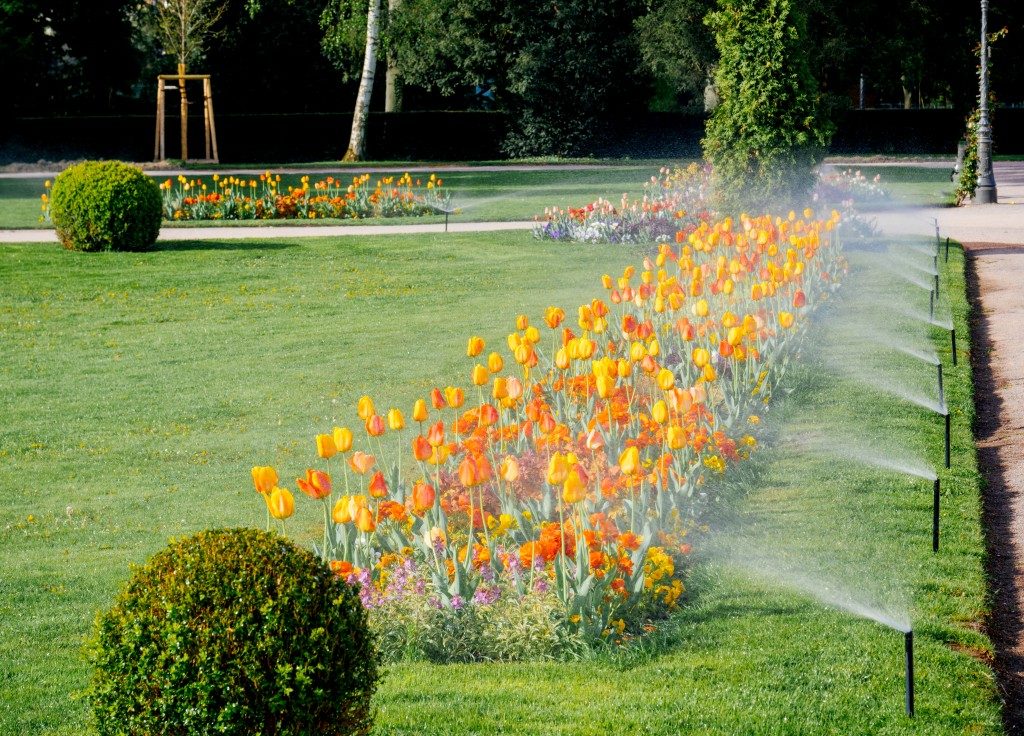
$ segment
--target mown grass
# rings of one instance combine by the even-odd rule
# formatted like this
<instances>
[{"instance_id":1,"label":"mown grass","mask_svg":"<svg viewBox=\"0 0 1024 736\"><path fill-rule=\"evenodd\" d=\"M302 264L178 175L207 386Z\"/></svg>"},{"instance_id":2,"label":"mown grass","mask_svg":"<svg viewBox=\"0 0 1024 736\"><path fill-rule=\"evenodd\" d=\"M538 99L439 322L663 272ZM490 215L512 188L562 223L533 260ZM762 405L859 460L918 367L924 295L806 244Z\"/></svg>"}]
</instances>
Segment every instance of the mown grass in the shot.
<instances>
[{"instance_id":1,"label":"mown grass","mask_svg":"<svg viewBox=\"0 0 1024 736\"><path fill-rule=\"evenodd\" d=\"M0 373L4 386L0 443L0 734L78 734L86 730L86 705L70 697L89 677L79 649L95 611L108 604L132 562L141 562L170 536L217 525L262 525L263 511L247 476L252 464L274 464L286 479L313 461L313 433L354 419L356 397L365 392L406 407L430 387L465 375L464 337L472 332L500 342L517 311L535 315L551 302L571 306L596 294L599 274L636 260L636 253L618 248L552 246L515 234L179 243L149 254L71 254L49 245L0 246ZM664 647L580 662L441 666L413 663L390 666L376 700L380 734L829 733L999 733L1001 723L990 669L955 645L986 657L992 647L978 628L986 613L976 465L970 433L970 369L966 359L953 371L947 361L947 396L955 415L954 468L946 474L942 552L930 554L930 491L926 484L779 447L765 453L743 491L715 523L724 531L697 545L701 551L740 542L794 557L812 574L847 569L839 581L887 604L903 590L917 634L918 716L913 724L902 714L902 638L878 624L825 608L807 597L711 556L699 562L687 607L663 630ZM820 364L824 341L789 379L798 388L779 411L778 427L875 426L939 465L941 431L935 416L833 377ZM963 350L967 350L961 253L954 249L947 284ZM302 502L291 533L312 539L316 514Z\"/></svg>"}]
</instances>

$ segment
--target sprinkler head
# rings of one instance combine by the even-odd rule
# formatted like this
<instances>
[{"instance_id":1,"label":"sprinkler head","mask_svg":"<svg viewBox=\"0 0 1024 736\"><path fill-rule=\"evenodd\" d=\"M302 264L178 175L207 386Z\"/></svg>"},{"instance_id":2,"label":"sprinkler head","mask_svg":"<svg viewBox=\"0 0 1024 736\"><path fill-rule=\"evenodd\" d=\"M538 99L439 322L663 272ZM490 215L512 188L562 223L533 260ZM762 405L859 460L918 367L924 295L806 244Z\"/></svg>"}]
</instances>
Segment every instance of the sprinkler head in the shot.
<instances>
[{"instance_id":1,"label":"sprinkler head","mask_svg":"<svg viewBox=\"0 0 1024 736\"><path fill-rule=\"evenodd\" d=\"M945 261L948 262L949 257L950 243L950 239L947 235L945 242Z\"/></svg>"},{"instance_id":2,"label":"sprinkler head","mask_svg":"<svg viewBox=\"0 0 1024 736\"><path fill-rule=\"evenodd\" d=\"M929 294L930 296L929 317L930 321L934 321L935 310L936 292L930 290Z\"/></svg>"},{"instance_id":3,"label":"sprinkler head","mask_svg":"<svg viewBox=\"0 0 1024 736\"><path fill-rule=\"evenodd\" d=\"M933 553L937 553L939 548L940 522L940 480L937 476L933 484L933 513L932 536L932 541Z\"/></svg>"},{"instance_id":4,"label":"sprinkler head","mask_svg":"<svg viewBox=\"0 0 1024 736\"><path fill-rule=\"evenodd\" d=\"M945 424L945 468L950 469L951 431L951 416L947 407L945 410L944 416Z\"/></svg>"},{"instance_id":5,"label":"sprinkler head","mask_svg":"<svg viewBox=\"0 0 1024 736\"><path fill-rule=\"evenodd\" d=\"M905 708L907 716L913 718L914 716L914 682L913 659L913 634L912 630L907 630L904 635L905 639Z\"/></svg>"},{"instance_id":6,"label":"sprinkler head","mask_svg":"<svg viewBox=\"0 0 1024 736\"><path fill-rule=\"evenodd\" d=\"M956 343L956 333L955 328L950 330L951 342L952 362L953 366L957 366L958 364L957 348Z\"/></svg>"},{"instance_id":7,"label":"sprinkler head","mask_svg":"<svg viewBox=\"0 0 1024 736\"><path fill-rule=\"evenodd\" d=\"M943 368L941 362L936 364L937 371L939 407L945 407L944 389L943 382Z\"/></svg>"}]
</instances>

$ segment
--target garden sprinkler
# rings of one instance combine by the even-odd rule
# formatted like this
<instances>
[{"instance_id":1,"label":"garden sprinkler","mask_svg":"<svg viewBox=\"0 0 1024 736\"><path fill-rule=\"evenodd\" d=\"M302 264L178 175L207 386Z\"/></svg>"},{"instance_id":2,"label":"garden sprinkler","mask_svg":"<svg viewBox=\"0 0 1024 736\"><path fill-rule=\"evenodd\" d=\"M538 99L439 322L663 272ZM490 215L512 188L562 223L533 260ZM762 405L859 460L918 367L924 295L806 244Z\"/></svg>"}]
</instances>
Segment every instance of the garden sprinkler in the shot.
<instances>
[{"instance_id":1,"label":"garden sprinkler","mask_svg":"<svg viewBox=\"0 0 1024 736\"><path fill-rule=\"evenodd\" d=\"M945 261L948 262L949 257L950 243L950 239L947 235L945 243Z\"/></svg>"},{"instance_id":2,"label":"garden sprinkler","mask_svg":"<svg viewBox=\"0 0 1024 736\"><path fill-rule=\"evenodd\" d=\"M913 660L913 633L910 628L904 633L905 641L905 707L907 716L913 718L914 716L914 683Z\"/></svg>"},{"instance_id":3,"label":"garden sprinkler","mask_svg":"<svg viewBox=\"0 0 1024 736\"><path fill-rule=\"evenodd\" d=\"M951 421L951 416L947 407L944 407L945 431L945 468L950 469Z\"/></svg>"},{"instance_id":4,"label":"garden sprinkler","mask_svg":"<svg viewBox=\"0 0 1024 736\"><path fill-rule=\"evenodd\" d=\"M936 295L935 291L930 290L930 296L929 319L932 321L934 321Z\"/></svg>"},{"instance_id":5,"label":"garden sprinkler","mask_svg":"<svg viewBox=\"0 0 1024 736\"><path fill-rule=\"evenodd\" d=\"M937 476L933 484L933 517L932 540L933 553L937 553L939 548L940 524L940 480Z\"/></svg>"},{"instance_id":6,"label":"garden sprinkler","mask_svg":"<svg viewBox=\"0 0 1024 736\"><path fill-rule=\"evenodd\" d=\"M958 362L956 342L956 332L954 327L950 329L951 342L952 362L953 366L957 366Z\"/></svg>"},{"instance_id":7,"label":"garden sprinkler","mask_svg":"<svg viewBox=\"0 0 1024 736\"><path fill-rule=\"evenodd\" d=\"M936 363L938 383L938 395L940 408L945 406L943 379L943 368L941 362Z\"/></svg>"}]
</instances>

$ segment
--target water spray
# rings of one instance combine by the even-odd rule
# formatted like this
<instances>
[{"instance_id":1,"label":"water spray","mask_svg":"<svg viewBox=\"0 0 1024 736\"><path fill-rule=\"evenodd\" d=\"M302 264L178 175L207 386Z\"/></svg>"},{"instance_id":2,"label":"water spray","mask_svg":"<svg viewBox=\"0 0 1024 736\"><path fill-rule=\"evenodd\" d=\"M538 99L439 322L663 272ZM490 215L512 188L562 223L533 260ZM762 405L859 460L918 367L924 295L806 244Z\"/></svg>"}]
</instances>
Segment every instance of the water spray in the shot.
<instances>
[{"instance_id":1,"label":"water spray","mask_svg":"<svg viewBox=\"0 0 1024 736\"><path fill-rule=\"evenodd\" d=\"M956 340L956 332L954 327L950 331L951 342L952 362L953 366L957 366L958 362Z\"/></svg>"},{"instance_id":2,"label":"water spray","mask_svg":"<svg viewBox=\"0 0 1024 736\"><path fill-rule=\"evenodd\" d=\"M933 513L932 536L932 541L933 553L937 553L939 548L940 524L940 480L937 476L933 483Z\"/></svg>"},{"instance_id":3,"label":"water spray","mask_svg":"<svg viewBox=\"0 0 1024 736\"><path fill-rule=\"evenodd\" d=\"M941 243L939 225L939 223L937 219L934 220L935 225L936 247L936 253L938 253Z\"/></svg>"},{"instance_id":4,"label":"water spray","mask_svg":"<svg viewBox=\"0 0 1024 736\"><path fill-rule=\"evenodd\" d=\"M905 706L907 717L914 718L914 684L913 653L913 632L911 628L904 632L905 646Z\"/></svg>"}]
</instances>

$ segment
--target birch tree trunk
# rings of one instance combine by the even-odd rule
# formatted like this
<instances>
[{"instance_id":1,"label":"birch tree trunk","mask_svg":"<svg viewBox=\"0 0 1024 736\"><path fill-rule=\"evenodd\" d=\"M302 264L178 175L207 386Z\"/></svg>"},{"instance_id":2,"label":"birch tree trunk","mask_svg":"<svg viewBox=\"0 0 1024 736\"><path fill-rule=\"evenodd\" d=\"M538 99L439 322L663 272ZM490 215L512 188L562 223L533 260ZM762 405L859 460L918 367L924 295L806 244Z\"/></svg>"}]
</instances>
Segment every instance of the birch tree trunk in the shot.
<instances>
[{"instance_id":1,"label":"birch tree trunk","mask_svg":"<svg viewBox=\"0 0 1024 736\"><path fill-rule=\"evenodd\" d=\"M366 141L366 133L370 103L372 95L376 66L379 29L379 20L381 0L370 0L368 10L366 43L363 68L353 119L349 145L343 159L345 161L358 161L365 159Z\"/></svg>"},{"instance_id":2,"label":"birch tree trunk","mask_svg":"<svg viewBox=\"0 0 1024 736\"><path fill-rule=\"evenodd\" d=\"M402 108L402 82L399 68L392 48L387 55L386 87L385 96L385 112L399 112ZM403 0L388 0L388 12L389 22L400 5Z\"/></svg>"}]
</instances>

